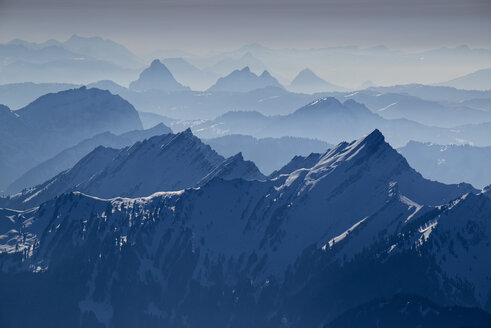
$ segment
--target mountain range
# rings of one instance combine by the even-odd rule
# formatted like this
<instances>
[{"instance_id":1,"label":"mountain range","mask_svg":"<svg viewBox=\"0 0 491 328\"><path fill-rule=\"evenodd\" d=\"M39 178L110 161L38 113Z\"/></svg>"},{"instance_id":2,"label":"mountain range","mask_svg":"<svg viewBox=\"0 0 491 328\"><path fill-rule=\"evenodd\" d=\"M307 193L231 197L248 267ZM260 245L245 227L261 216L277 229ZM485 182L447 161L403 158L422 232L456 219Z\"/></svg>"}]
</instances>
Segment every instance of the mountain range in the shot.
<instances>
[{"instance_id":1,"label":"mountain range","mask_svg":"<svg viewBox=\"0 0 491 328\"><path fill-rule=\"evenodd\" d=\"M307 155L311 153L323 152L333 146L320 140L294 137L268 138L255 138L251 136L243 135L227 135L221 137L210 139L205 139L204 142L210 145L216 151L223 156L227 157L237 153L241 152L245 158L254 162L263 173L269 174L282 167L291 160L294 156Z\"/></svg>"},{"instance_id":2,"label":"mountain range","mask_svg":"<svg viewBox=\"0 0 491 328\"><path fill-rule=\"evenodd\" d=\"M444 82L440 83L440 85L448 86L453 87L460 89L471 90L491 90L491 67L486 69L481 69L466 75Z\"/></svg>"},{"instance_id":3,"label":"mountain range","mask_svg":"<svg viewBox=\"0 0 491 328\"><path fill-rule=\"evenodd\" d=\"M179 57L173 58L166 58L161 62L167 66L172 73L178 81L180 81L184 84L190 86L194 90L205 90L212 86L217 80L221 76L216 73L212 72L207 72L200 69L190 63L184 59Z\"/></svg>"},{"instance_id":4,"label":"mountain range","mask_svg":"<svg viewBox=\"0 0 491 328\"><path fill-rule=\"evenodd\" d=\"M38 164L52 157L61 151L97 134L107 131L118 134L142 128L141 122L136 111L132 105L120 97L98 89L87 89L83 87L78 89L72 89L50 94L46 94L23 108L13 111L5 106L0 107L0 190L4 190L8 185L21 175Z\"/></svg>"},{"instance_id":5,"label":"mountain range","mask_svg":"<svg viewBox=\"0 0 491 328\"><path fill-rule=\"evenodd\" d=\"M137 74L137 70L143 66L143 62L126 48L116 42L98 37L83 37L75 35L63 42L52 39L42 43L35 43L17 39L5 44L0 44L0 68L1 74L0 83L12 83L35 82L44 83L48 82L81 83L88 83L102 79L111 79L126 83Z\"/></svg>"},{"instance_id":6,"label":"mountain range","mask_svg":"<svg viewBox=\"0 0 491 328\"><path fill-rule=\"evenodd\" d=\"M469 142L486 143L484 122L473 133L470 127L463 126L458 129L447 129L428 126L404 119L386 119L368 109L367 107L351 99L342 102L332 97L324 97L311 102L288 115L266 116L256 112L235 111L227 113L213 120L202 122L192 127L198 136L205 138L212 138L230 134L241 134L253 136L257 138L291 136L318 139L333 143L352 138L378 128L385 133L391 144L397 147L402 146L411 140L448 144ZM474 136L479 130L480 136Z\"/></svg>"},{"instance_id":7,"label":"mountain range","mask_svg":"<svg viewBox=\"0 0 491 328\"><path fill-rule=\"evenodd\" d=\"M398 150L418 172L422 173L427 178L447 183L456 183L465 181L476 187L481 188L491 184L491 173L488 171L491 164L491 147L477 147L469 145L442 145L412 141Z\"/></svg>"},{"instance_id":8,"label":"mountain range","mask_svg":"<svg viewBox=\"0 0 491 328\"><path fill-rule=\"evenodd\" d=\"M195 137L189 129L175 135L171 133L155 136L136 143L128 147L117 149L99 146L81 159L72 167L62 172L50 179L32 188L6 198L0 199L0 207L19 208L31 208L69 191L78 191L102 198L121 197L140 197L147 196L160 191L171 191L198 186L215 177L226 179L242 178L247 179L260 179L265 178L251 161L244 161L241 154L225 159Z\"/></svg>"},{"instance_id":9,"label":"mountain range","mask_svg":"<svg viewBox=\"0 0 491 328\"><path fill-rule=\"evenodd\" d=\"M227 76L218 79L216 83L207 90L213 92L245 92L268 87L272 87L283 88L276 79L270 75L268 71L265 71L259 76L249 70L251 69L247 66L240 70L235 70Z\"/></svg>"},{"instance_id":10,"label":"mountain range","mask_svg":"<svg viewBox=\"0 0 491 328\"><path fill-rule=\"evenodd\" d=\"M250 172L246 169L233 180L223 180L218 176L208 180L198 188L157 193L149 197L100 199L77 192L64 194L25 211L3 209L0 214L1 256L2 320L7 323L41 324L56 313L54 325L88 326L105 325L129 327L137 324L210 327L223 326L244 326L337 327L348 318L353 326L369 319L362 315L358 321L350 313L361 313L369 301L395 296L390 306L401 309L401 303L394 294L415 294L423 312L427 308L440 310L439 321L448 322L454 313L434 304L453 304L469 323L477 315L484 319L475 327L483 327L489 318L490 290L490 264L486 259L491 243L491 198L468 185L449 185L427 180L409 166L405 159L385 142L382 134L377 130L353 142L343 142L312 160L299 158L281 172L267 179L256 180L241 179ZM180 160L179 172L192 171L191 164L173 152L173 157ZM150 139L126 149L154 149ZM191 148L186 153L190 159L200 153L202 148ZM160 172L140 166L139 170L151 176ZM412 306L407 308L413 319L422 317ZM169 138L192 138L189 131ZM146 157L136 156L142 165L148 162ZM482 309L466 311L462 306ZM22 317L21 310L32 315ZM404 297L406 303L415 301Z\"/></svg>"},{"instance_id":11,"label":"mountain range","mask_svg":"<svg viewBox=\"0 0 491 328\"><path fill-rule=\"evenodd\" d=\"M84 140L72 147L65 149L51 158L39 164L28 171L9 185L6 190L6 194L14 194L20 192L24 189L36 186L57 175L62 172L71 168L82 158L96 148L101 146L119 149L129 146L139 141L158 135L167 134L172 132L168 127L161 123L146 130L136 130L117 135L110 132L104 132Z\"/></svg>"},{"instance_id":12,"label":"mountain range","mask_svg":"<svg viewBox=\"0 0 491 328\"><path fill-rule=\"evenodd\" d=\"M412 95L405 94L403 90L398 93L392 92L386 88L384 93L372 89L335 96L341 100L352 99L365 105L375 113L387 119L408 119L425 125L450 128L465 124L469 124L487 122L491 121L491 111L487 111L477 108L471 104L458 101L453 103L447 101L425 100ZM451 94L453 90L447 90Z\"/></svg>"}]
</instances>

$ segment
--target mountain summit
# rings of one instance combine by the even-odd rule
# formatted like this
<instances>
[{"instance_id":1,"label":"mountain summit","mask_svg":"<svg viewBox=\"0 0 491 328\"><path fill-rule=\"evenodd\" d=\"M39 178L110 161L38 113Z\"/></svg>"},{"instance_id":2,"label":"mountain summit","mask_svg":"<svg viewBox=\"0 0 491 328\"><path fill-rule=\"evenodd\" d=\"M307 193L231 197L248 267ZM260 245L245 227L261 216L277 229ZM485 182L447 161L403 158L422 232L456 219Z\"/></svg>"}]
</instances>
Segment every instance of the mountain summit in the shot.
<instances>
[{"instance_id":1,"label":"mountain summit","mask_svg":"<svg viewBox=\"0 0 491 328\"><path fill-rule=\"evenodd\" d=\"M143 71L140 75L138 80L134 81L130 84L130 89L137 91L160 90L169 92L182 91L186 91L190 89L176 81L174 77L167 67L157 59L155 59L148 68Z\"/></svg>"},{"instance_id":2,"label":"mountain summit","mask_svg":"<svg viewBox=\"0 0 491 328\"><path fill-rule=\"evenodd\" d=\"M289 89L295 92L305 93L310 94L320 92L347 91L342 87L332 84L322 79L318 76L312 71L307 68L303 70L294 78L289 87Z\"/></svg>"}]
</instances>

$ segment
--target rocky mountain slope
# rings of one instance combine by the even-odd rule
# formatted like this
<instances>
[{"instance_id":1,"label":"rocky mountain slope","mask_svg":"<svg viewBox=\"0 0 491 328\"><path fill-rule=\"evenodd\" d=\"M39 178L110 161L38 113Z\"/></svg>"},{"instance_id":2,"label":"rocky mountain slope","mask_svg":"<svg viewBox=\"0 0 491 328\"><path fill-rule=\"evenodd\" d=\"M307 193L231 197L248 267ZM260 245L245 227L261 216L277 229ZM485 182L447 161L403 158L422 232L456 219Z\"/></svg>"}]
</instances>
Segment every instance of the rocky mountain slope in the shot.
<instances>
[{"instance_id":1,"label":"rocky mountain slope","mask_svg":"<svg viewBox=\"0 0 491 328\"><path fill-rule=\"evenodd\" d=\"M404 158L386 143L382 134L378 130L354 142L344 142L323 154L312 156L317 160L296 158L296 164L267 180L259 181L211 179L197 188L155 194L149 197L102 199L78 193L64 194L30 210L21 211L2 209L0 220L2 253L0 257L3 321L32 324L58 314L52 325L132 327L143 324L147 326L204 327L228 326L241 327L319 327L330 323L348 310L376 299L392 296L394 292L416 294L435 303L477 307L489 311L491 286L489 273L491 269L487 256L491 250L491 199L468 185L447 185L426 180L409 166ZM19 308L34 315L21 317ZM152 149L150 142L141 149Z\"/></svg>"}]
</instances>

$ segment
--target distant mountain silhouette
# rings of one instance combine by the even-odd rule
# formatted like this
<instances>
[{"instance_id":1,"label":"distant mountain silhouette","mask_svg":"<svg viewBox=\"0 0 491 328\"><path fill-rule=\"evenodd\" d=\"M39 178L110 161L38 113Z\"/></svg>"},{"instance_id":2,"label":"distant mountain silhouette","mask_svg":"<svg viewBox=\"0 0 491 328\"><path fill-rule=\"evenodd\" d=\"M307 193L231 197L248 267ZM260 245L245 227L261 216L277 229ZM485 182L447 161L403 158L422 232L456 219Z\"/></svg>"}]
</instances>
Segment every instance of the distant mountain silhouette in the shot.
<instances>
[{"instance_id":1,"label":"distant mountain silhouette","mask_svg":"<svg viewBox=\"0 0 491 328\"><path fill-rule=\"evenodd\" d=\"M341 102L333 97L322 97L306 105L287 115L275 115L267 116L258 112L246 111L232 111L224 114L212 120L193 126L193 130L202 138L212 138L229 134L243 134L253 136L257 138L290 136L319 139L333 144L344 139L351 139L353 135L367 133L371 130L377 128L384 132L391 144L397 147L401 147L411 140L422 141L429 141L439 144L472 142L480 146L490 146L489 137L491 133L488 129L490 123L484 123L473 125L465 125L452 128L445 128L429 126L402 118L398 119L386 119L373 112L364 105L351 99Z\"/></svg>"},{"instance_id":2,"label":"distant mountain silhouette","mask_svg":"<svg viewBox=\"0 0 491 328\"><path fill-rule=\"evenodd\" d=\"M482 69L466 75L444 82L438 84L440 85L454 87L459 89L472 90L491 90L491 67L486 69Z\"/></svg>"},{"instance_id":3,"label":"distant mountain silhouette","mask_svg":"<svg viewBox=\"0 0 491 328\"><path fill-rule=\"evenodd\" d=\"M96 36L92 37L83 37L75 34L62 44L65 48L76 53L82 54L88 57L110 62L122 67L131 68L139 68L143 66L141 60L125 47L120 44L108 39L104 39Z\"/></svg>"},{"instance_id":4,"label":"distant mountain silhouette","mask_svg":"<svg viewBox=\"0 0 491 328\"><path fill-rule=\"evenodd\" d=\"M234 70L239 70L244 67L248 67L254 72L261 72L268 69L267 68L264 63L256 57L250 52L245 52L237 58L236 54L227 54L221 55L219 60L214 64L210 66L204 68L203 71L213 73L222 76Z\"/></svg>"},{"instance_id":5,"label":"distant mountain silhouette","mask_svg":"<svg viewBox=\"0 0 491 328\"><path fill-rule=\"evenodd\" d=\"M352 99L365 105L375 113L387 119L406 119L430 126L447 127L453 127L464 124L479 123L491 121L491 111L485 111L467 106L462 103L451 103L443 101L426 100L407 94L403 92L395 93L390 92L391 88L383 88L389 92L383 93L379 92L375 88L351 93L337 98L346 99ZM405 89L401 88L401 91Z\"/></svg>"},{"instance_id":6,"label":"distant mountain silhouette","mask_svg":"<svg viewBox=\"0 0 491 328\"><path fill-rule=\"evenodd\" d=\"M136 111L132 105L122 98L107 91L83 88L73 89L45 95L37 99L28 105L18 110L12 111L4 107L1 114L4 119L0 120L0 190L4 189L10 183L31 168L55 155L61 151L97 134L107 131L118 134L142 128L141 122Z\"/></svg>"},{"instance_id":7,"label":"distant mountain silhouette","mask_svg":"<svg viewBox=\"0 0 491 328\"><path fill-rule=\"evenodd\" d=\"M166 65L176 79L186 85L190 86L194 90L205 90L209 88L213 84L214 84L219 76L218 74L211 72L203 71L198 68L182 58L167 58L162 61L164 65Z\"/></svg>"},{"instance_id":8,"label":"distant mountain silhouette","mask_svg":"<svg viewBox=\"0 0 491 328\"><path fill-rule=\"evenodd\" d=\"M283 88L276 79L270 75L268 71L265 71L259 76L250 71L249 67L242 68L244 69L234 71L228 75L217 80L216 84L209 88L208 91L213 92L246 92L267 87L274 87Z\"/></svg>"},{"instance_id":9,"label":"distant mountain silhouette","mask_svg":"<svg viewBox=\"0 0 491 328\"><path fill-rule=\"evenodd\" d=\"M324 80L319 77L313 72L307 68L298 73L289 86L289 89L295 92L306 93L310 94L319 92L323 92L346 91L346 89L342 87L332 84Z\"/></svg>"},{"instance_id":10,"label":"distant mountain silhouette","mask_svg":"<svg viewBox=\"0 0 491 328\"><path fill-rule=\"evenodd\" d=\"M24 107L33 101L42 96L49 93L54 93L70 89L79 88L81 85L61 83L39 83L26 82L22 83L17 83L0 85L0 98L3 104L8 106L10 109L15 110Z\"/></svg>"},{"instance_id":11,"label":"distant mountain silhouette","mask_svg":"<svg viewBox=\"0 0 491 328\"><path fill-rule=\"evenodd\" d=\"M489 169L491 166L491 147L477 147L469 145L442 145L410 141L407 145L398 149L401 154L406 157L411 166L427 178L446 183L454 183L467 182L478 188L482 188L491 183L491 172Z\"/></svg>"},{"instance_id":12,"label":"distant mountain silhouette","mask_svg":"<svg viewBox=\"0 0 491 328\"><path fill-rule=\"evenodd\" d=\"M313 152L323 152L333 145L319 140L294 137L268 138L255 138L251 136L243 135L229 135L211 139L205 139L204 142L208 144L221 155L227 157L242 151L245 158L253 161L263 173L268 174L279 169L287 163L296 155L308 155Z\"/></svg>"},{"instance_id":13,"label":"distant mountain silhouette","mask_svg":"<svg viewBox=\"0 0 491 328\"><path fill-rule=\"evenodd\" d=\"M113 148L117 149L127 147L139 141L158 135L173 133L168 127L161 123L147 130L136 130L117 135L110 132L105 132L84 140L72 147L66 149L57 154L53 157L39 164L25 173L6 188L6 194L13 194L21 191L27 188L36 186L55 176L61 172L71 168L81 159L97 147L101 146Z\"/></svg>"},{"instance_id":14,"label":"distant mountain silhouette","mask_svg":"<svg viewBox=\"0 0 491 328\"><path fill-rule=\"evenodd\" d=\"M134 81L130 84L130 89L137 91L141 91L158 90L169 92L182 91L187 91L190 89L184 86L177 82L172 74L165 65L161 63L157 58L151 63L150 67L146 68L140 75L138 80Z\"/></svg>"}]
</instances>

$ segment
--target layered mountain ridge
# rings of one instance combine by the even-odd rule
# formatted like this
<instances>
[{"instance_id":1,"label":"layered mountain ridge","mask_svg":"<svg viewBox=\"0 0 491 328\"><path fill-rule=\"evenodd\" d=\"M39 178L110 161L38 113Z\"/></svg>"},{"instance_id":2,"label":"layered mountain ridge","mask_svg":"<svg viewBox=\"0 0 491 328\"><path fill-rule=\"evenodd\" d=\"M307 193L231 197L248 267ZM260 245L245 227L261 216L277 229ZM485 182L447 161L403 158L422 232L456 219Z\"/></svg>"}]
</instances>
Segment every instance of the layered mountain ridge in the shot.
<instances>
[{"instance_id":1,"label":"layered mountain ridge","mask_svg":"<svg viewBox=\"0 0 491 328\"><path fill-rule=\"evenodd\" d=\"M278 81L266 70L261 74L259 76L250 71L249 67L247 66L240 70L235 70L227 76L218 79L216 83L208 89L208 91L215 92L246 92L267 87L271 87L282 88Z\"/></svg>"},{"instance_id":2,"label":"layered mountain ridge","mask_svg":"<svg viewBox=\"0 0 491 328\"><path fill-rule=\"evenodd\" d=\"M173 132L168 127L161 123L151 128L144 130L136 130L117 135L110 132L105 132L84 140L72 147L66 149L46 161L41 163L28 171L9 185L6 190L7 194L12 194L17 193L24 189L38 185L66 170L71 168L81 159L96 147L101 146L113 148L123 148L131 145L138 141L144 140L153 136L165 134Z\"/></svg>"},{"instance_id":3,"label":"layered mountain ridge","mask_svg":"<svg viewBox=\"0 0 491 328\"><path fill-rule=\"evenodd\" d=\"M382 134L378 130L353 142L344 142L323 154L294 159L295 164L266 180L255 180L211 178L199 187L180 191L157 193L149 197L103 199L78 193L63 194L33 209L23 211L1 210L3 253L0 257L2 272L2 287L7 296L14 295L12 272L27 272L26 279L36 286L42 278L54 295L62 296L68 290L88 285L92 287L82 292L74 292L73 298L60 305L62 309L70 305L76 314L60 318L66 323L74 317L83 322L102 323L124 327L138 323L179 325L185 316L187 324L207 327L228 325L267 326L289 323L293 326L316 327L327 324L349 309L376 298L390 296L393 291L415 293L438 303L450 301L454 304L488 309L490 291L488 262L485 258L490 246L491 199L468 185L448 185L426 180L409 166L403 157L386 143ZM50 313L46 305L47 295L30 294L32 304ZM124 150L129 154L139 148L149 150L153 148L150 140ZM59 278L61 274L76 277L68 283ZM189 131L171 138L188 140ZM228 162L241 162L240 154ZM68 254L77 254L76 261ZM36 318L23 318L27 322Z\"/></svg>"},{"instance_id":4,"label":"layered mountain ridge","mask_svg":"<svg viewBox=\"0 0 491 328\"><path fill-rule=\"evenodd\" d=\"M123 197L135 197L148 196L159 191L172 191L197 186L214 177L229 178L260 179L265 178L252 162L244 161L241 154L225 159L199 140L189 130L176 134L169 133L152 137L122 149L114 149L100 146L85 156L72 167L39 185L15 195L2 199L3 207L20 208L30 208L68 191L79 191L102 198Z\"/></svg>"},{"instance_id":5,"label":"layered mountain ridge","mask_svg":"<svg viewBox=\"0 0 491 328\"><path fill-rule=\"evenodd\" d=\"M38 164L52 157L61 151L97 134L107 132L118 134L134 130L142 129L141 121L134 107L128 102L120 97L103 90L82 88L43 95L28 105L16 111L11 111L4 107L0 114L3 118L0 122L0 189L4 189L19 176Z\"/></svg>"}]
</instances>

